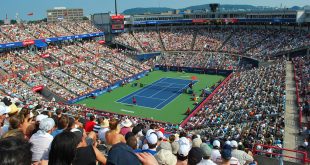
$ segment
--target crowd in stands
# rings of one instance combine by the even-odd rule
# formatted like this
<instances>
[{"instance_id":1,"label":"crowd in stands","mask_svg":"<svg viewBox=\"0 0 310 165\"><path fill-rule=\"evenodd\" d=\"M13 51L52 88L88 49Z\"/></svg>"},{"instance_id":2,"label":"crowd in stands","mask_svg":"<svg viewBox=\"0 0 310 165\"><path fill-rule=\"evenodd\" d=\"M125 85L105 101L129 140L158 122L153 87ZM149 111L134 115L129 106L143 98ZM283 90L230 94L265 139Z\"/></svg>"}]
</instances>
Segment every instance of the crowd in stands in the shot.
<instances>
[{"instance_id":1,"label":"crowd in stands","mask_svg":"<svg viewBox=\"0 0 310 165\"><path fill-rule=\"evenodd\" d=\"M269 144L267 145L283 144L284 124L285 98L285 65L282 61L278 63L267 67L262 67L255 69L234 74L233 78L229 80L227 84L220 88L220 90L214 95L212 99L205 104L202 109L197 112L189 121L184 128L187 129L201 129L201 134L205 136L208 139L217 138L225 140L233 140L242 141L243 144L247 145L247 148L252 148L254 144Z\"/></svg>"},{"instance_id":2,"label":"crowd in stands","mask_svg":"<svg viewBox=\"0 0 310 165\"><path fill-rule=\"evenodd\" d=\"M231 36L227 43L223 46L222 51L226 52L237 53L243 53L247 50L252 48L252 46L260 45L258 44L273 32L269 30L264 30L260 29L256 30L236 29L238 30L231 31Z\"/></svg>"},{"instance_id":3,"label":"crowd in stands","mask_svg":"<svg viewBox=\"0 0 310 165\"><path fill-rule=\"evenodd\" d=\"M104 45L100 45L95 41L82 41L80 42L67 43L62 45L51 45L47 48L36 51L32 51L25 49L8 52L1 54L0 68L9 75L18 76L23 81L31 87L42 85L49 88L53 92L66 100L70 100L78 96L84 95L97 89L103 89L119 81L139 73L145 70L149 70L151 67L146 64L141 63L125 55L122 50L112 49ZM42 57L42 55L47 55L47 57Z\"/></svg>"},{"instance_id":4,"label":"crowd in stands","mask_svg":"<svg viewBox=\"0 0 310 165\"><path fill-rule=\"evenodd\" d=\"M278 54L277 53L302 47L310 45L310 39L307 32L303 31L294 31L274 30L270 30L265 32L265 33L269 35L266 36L263 32L262 34L267 37L258 44L254 45L253 45L251 49L247 50L247 52L246 53L253 57L265 59L268 55Z\"/></svg>"},{"instance_id":5,"label":"crowd in stands","mask_svg":"<svg viewBox=\"0 0 310 165\"><path fill-rule=\"evenodd\" d=\"M26 62L20 58L18 56L18 52L16 51L10 51L12 52L8 52L1 54L0 59L1 59L0 64L0 68L6 71L11 74L11 73L15 73L25 71L30 72L35 68L31 66Z\"/></svg>"},{"instance_id":6,"label":"crowd in stands","mask_svg":"<svg viewBox=\"0 0 310 165\"><path fill-rule=\"evenodd\" d=\"M119 165L128 163L132 164L157 165L163 164L172 165L178 165L187 164L192 165L238 164L242 165L251 163L257 164L253 159L251 152L244 149L245 145L236 141L223 141L219 139L207 140L198 134L193 134L186 131L174 129L176 133L171 133L168 125L163 125L159 123L150 122L136 118L116 115L106 116L98 116L91 114L87 120L78 114L79 109L79 105L59 105L50 102L49 106L54 106L53 108L47 107L43 104L31 103L26 103L21 100L4 95L1 97L0 108L0 150L2 154L0 158L1 165L8 159L13 164L29 165L32 164L50 165L69 164L75 165L80 164L109 164Z\"/></svg>"},{"instance_id":7,"label":"crowd in stands","mask_svg":"<svg viewBox=\"0 0 310 165\"><path fill-rule=\"evenodd\" d=\"M142 49L140 44L131 33L122 33L122 34L115 37L115 40L118 42L122 43L126 45L128 45L134 48L139 52L143 52L143 49Z\"/></svg>"},{"instance_id":8,"label":"crowd in stands","mask_svg":"<svg viewBox=\"0 0 310 165\"><path fill-rule=\"evenodd\" d=\"M180 30L173 31L167 30L161 30L160 32L160 36L166 50L176 50L180 51L187 50L191 50L192 43L193 41L194 29L184 29Z\"/></svg>"},{"instance_id":9,"label":"crowd in stands","mask_svg":"<svg viewBox=\"0 0 310 165\"><path fill-rule=\"evenodd\" d=\"M308 118L309 115L310 117L310 58L309 56L306 56L302 57L297 57L293 59L293 63L295 67L296 75L296 80L298 91L299 99L300 99L298 104L302 110L302 113Z\"/></svg>"},{"instance_id":10,"label":"crowd in stands","mask_svg":"<svg viewBox=\"0 0 310 165\"><path fill-rule=\"evenodd\" d=\"M226 53L210 52L204 53L206 52L167 52L162 55L161 55L157 61L156 60L157 65L171 66L190 67L204 68L213 69L235 69L239 68L239 65L237 57L230 55Z\"/></svg>"},{"instance_id":11,"label":"crowd in stands","mask_svg":"<svg viewBox=\"0 0 310 165\"><path fill-rule=\"evenodd\" d=\"M232 30L231 29L227 30L215 29L199 29L197 32L196 40L195 41L194 50L203 50L212 51L216 51L220 48L228 37L229 37L232 32Z\"/></svg>"},{"instance_id":12,"label":"crowd in stands","mask_svg":"<svg viewBox=\"0 0 310 165\"><path fill-rule=\"evenodd\" d=\"M57 83L72 91L77 95L83 95L92 92L94 89L80 81L81 80L76 79L70 75L67 74L57 69L53 69L55 70L49 70L44 72L43 75L46 77L48 77Z\"/></svg>"},{"instance_id":13,"label":"crowd in stands","mask_svg":"<svg viewBox=\"0 0 310 165\"><path fill-rule=\"evenodd\" d=\"M6 43L11 42L11 40L3 34L1 28L0 31L0 43Z\"/></svg>"},{"instance_id":14,"label":"crowd in stands","mask_svg":"<svg viewBox=\"0 0 310 165\"><path fill-rule=\"evenodd\" d=\"M133 34L138 41L139 41L142 46L143 49L147 52L153 52L160 51L161 49L161 45L159 40L159 36L157 32L153 31L146 32L140 31L138 32L133 32Z\"/></svg>"},{"instance_id":15,"label":"crowd in stands","mask_svg":"<svg viewBox=\"0 0 310 165\"><path fill-rule=\"evenodd\" d=\"M81 21L69 22L65 22L59 21L61 22L51 23L42 22L40 23L22 23L7 25L1 25L0 28L0 43L16 42L20 41L46 38L53 37L67 36L74 35L99 32L101 30L99 30L93 25L92 25L90 21Z\"/></svg>"},{"instance_id":16,"label":"crowd in stands","mask_svg":"<svg viewBox=\"0 0 310 165\"><path fill-rule=\"evenodd\" d=\"M281 30L269 29L241 29L223 28L221 29L176 29L153 31L149 31L128 33L124 33L115 38L117 41L130 46L141 52L141 51L148 52L156 51L161 49L169 51L181 51L202 50L214 52L215 51L224 52L243 55L261 59L268 59L268 57L281 52L308 46L310 45L310 41L309 34L304 31ZM163 48L161 48L161 39L163 43Z\"/></svg>"}]
</instances>

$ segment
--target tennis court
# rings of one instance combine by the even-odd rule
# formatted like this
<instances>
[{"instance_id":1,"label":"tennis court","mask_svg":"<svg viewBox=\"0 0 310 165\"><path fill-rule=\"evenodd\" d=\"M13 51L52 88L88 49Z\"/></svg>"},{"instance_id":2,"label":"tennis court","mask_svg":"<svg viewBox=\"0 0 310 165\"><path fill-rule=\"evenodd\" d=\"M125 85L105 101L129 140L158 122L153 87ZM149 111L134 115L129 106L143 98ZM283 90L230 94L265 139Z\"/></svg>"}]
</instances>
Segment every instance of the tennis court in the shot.
<instances>
[{"instance_id":1,"label":"tennis court","mask_svg":"<svg viewBox=\"0 0 310 165\"><path fill-rule=\"evenodd\" d=\"M132 105L132 98L135 97L136 99L136 105L138 106L160 110L172 101L182 93L184 89L188 88L188 86L192 81L194 85L197 81L189 80L173 78L162 78L157 81L149 85L118 100L116 101L120 103Z\"/></svg>"}]
</instances>

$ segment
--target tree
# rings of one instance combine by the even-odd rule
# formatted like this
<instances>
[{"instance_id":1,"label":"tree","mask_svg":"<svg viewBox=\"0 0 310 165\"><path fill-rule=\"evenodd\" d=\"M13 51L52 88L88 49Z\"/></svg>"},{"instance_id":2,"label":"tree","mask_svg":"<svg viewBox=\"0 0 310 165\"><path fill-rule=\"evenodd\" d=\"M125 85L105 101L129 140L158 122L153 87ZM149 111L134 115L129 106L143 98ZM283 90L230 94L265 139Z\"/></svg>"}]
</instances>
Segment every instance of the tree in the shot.
<instances>
[{"instance_id":1,"label":"tree","mask_svg":"<svg viewBox=\"0 0 310 165\"><path fill-rule=\"evenodd\" d=\"M11 19L10 24L16 24L18 22L16 20L12 20Z\"/></svg>"}]
</instances>

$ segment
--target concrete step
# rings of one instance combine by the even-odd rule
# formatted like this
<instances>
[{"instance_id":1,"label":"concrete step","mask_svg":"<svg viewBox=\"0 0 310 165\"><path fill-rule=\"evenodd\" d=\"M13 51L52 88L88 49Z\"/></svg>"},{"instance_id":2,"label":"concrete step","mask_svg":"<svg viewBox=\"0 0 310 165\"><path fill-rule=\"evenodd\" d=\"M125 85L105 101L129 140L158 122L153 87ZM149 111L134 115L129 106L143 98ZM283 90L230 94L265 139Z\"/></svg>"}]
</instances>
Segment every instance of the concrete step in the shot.
<instances>
[{"instance_id":1,"label":"concrete step","mask_svg":"<svg viewBox=\"0 0 310 165\"><path fill-rule=\"evenodd\" d=\"M291 62L287 62L286 65L286 104L285 117L285 121L284 142L283 146L284 148L293 149L298 149L298 146L302 144L303 140L303 137L299 135L299 113L298 108L296 102L296 98L295 89L296 91L295 83L294 79L293 66ZM287 155L300 158L303 156L302 155L291 152L283 151L284 155ZM291 162L298 163L297 159L284 158L285 161L289 161Z\"/></svg>"}]
</instances>

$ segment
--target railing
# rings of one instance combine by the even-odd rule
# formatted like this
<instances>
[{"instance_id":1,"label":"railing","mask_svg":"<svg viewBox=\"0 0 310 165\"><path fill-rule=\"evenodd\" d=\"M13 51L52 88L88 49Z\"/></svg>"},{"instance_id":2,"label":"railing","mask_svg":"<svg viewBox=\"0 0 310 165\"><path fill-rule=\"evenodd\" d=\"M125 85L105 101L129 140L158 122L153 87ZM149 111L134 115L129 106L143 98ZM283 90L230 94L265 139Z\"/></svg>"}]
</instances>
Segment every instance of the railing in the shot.
<instances>
[{"instance_id":1,"label":"railing","mask_svg":"<svg viewBox=\"0 0 310 165\"><path fill-rule=\"evenodd\" d=\"M294 150L290 149L282 148L276 146L272 146L260 144L255 144L253 148L253 155L256 155L260 153L266 154L274 156L283 157L299 160L305 164L308 163L310 163L310 159L308 159L308 153L305 151ZM301 157L296 157L282 154L283 151L287 151L300 154L302 155L302 159ZM274 149L282 151L282 152L280 153L275 153L266 151L266 149ZM263 148L258 150L257 147L260 146Z\"/></svg>"},{"instance_id":2,"label":"railing","mask_svg":"<svg viewBox=\"0 0 310 165\"><path fill-rule=\"evenodd\" d=\"M205 103L212 99L212 98L223 85L229 80L230 80L233 75L233 73L232 73L227 77L226 78L220 85L217 86L217 87L204 101L200 103L201 104L194 109L196 110L192 110L194 111L180 124L181 127L184 127L190 118L194 116L202 107Z\"/></svg>"},{"instance_id":3,"label":"railing","mask_svg":"<svg viewBox=\"0 0 310 165\"><path fill-rule=\"evenodd\" d=\"M297 102L296 102L298 107L299 113L299 127L302 128L302 116L303 118L302 109L300 103L301 103L299 93L299 89L298 85L299 81L297 78L295 63L293 61L294 76L296 91L295 90L296 96L296 98Z\"/></svg>"}]
</instances>

